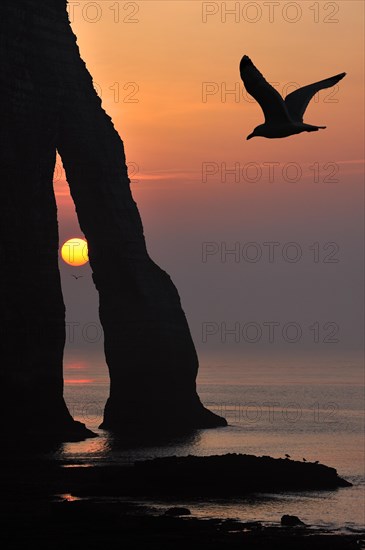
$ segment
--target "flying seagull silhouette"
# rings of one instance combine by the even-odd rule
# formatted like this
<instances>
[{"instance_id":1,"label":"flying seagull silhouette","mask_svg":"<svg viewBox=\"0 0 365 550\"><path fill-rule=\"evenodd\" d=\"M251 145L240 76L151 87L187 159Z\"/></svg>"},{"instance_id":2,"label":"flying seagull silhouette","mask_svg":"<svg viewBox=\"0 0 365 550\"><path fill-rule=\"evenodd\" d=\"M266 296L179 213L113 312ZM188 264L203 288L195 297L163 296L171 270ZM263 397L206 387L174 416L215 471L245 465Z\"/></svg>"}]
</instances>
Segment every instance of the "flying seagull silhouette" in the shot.
<instances>
[{"instance_id":1,"label":"flying seagull silhouette","mask_svg":"<svg viewBox=\"0 0 365 550\"><path fill-rule=\"evenodd\" d=\"M83 277L84 276L77 276L73 274L70 275L76 279L76 280Z\"/></svg>"},{"instance_id":2,"label":"flying seagull silhouette","mask_svg":"<svg viewBox=\"0 0 365 550\"><path fill-rule=\"evenodd\" d=\"M260 105L265 115L265 123L256 127L252 133L247 136L247 140L259 136L270 138L281 138L296 134L303 132L311 132L326 128L325 126L318 126L307 124L303 122L303 116L308 105L315 93L322 89L332 87L347 74L342 73L315 83L300 88L287 95L284 100L276 89L272 87L254 65L249 57L245 55L241 60L240 65L240 74L246 89L249 94L253 96Z\"/></svg>"}]
</instances>

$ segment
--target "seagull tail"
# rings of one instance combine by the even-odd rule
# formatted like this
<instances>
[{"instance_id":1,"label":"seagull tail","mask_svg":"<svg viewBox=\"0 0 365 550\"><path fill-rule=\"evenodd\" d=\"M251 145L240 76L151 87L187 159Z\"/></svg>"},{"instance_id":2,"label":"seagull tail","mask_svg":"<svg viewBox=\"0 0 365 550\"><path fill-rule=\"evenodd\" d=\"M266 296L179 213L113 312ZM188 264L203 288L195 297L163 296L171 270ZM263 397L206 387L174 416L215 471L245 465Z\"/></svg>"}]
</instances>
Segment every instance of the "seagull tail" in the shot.
<instances>
[{"instance_id":1,"label":"seagull tail","mask_svg":"<svg viewBox=\"0 0 365 550\"><path fill-rule=\"evenodd\" d=\"M326 126L309 125L305 125L305 131L310 132L315 132L319 130L320 129L326 129Z\"/></svg>"}]
</instances>

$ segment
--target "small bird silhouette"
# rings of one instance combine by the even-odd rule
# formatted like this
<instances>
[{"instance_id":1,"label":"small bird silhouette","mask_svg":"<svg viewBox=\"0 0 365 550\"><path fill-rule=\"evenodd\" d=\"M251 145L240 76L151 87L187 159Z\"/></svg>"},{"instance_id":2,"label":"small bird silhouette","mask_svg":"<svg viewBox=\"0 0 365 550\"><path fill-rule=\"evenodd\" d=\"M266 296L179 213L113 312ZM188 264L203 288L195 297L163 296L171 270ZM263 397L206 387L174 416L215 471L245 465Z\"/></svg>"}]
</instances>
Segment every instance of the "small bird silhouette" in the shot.
<instances>
[{"instance_id":1,"label":"small bird silhouette","mask_svg":"<svg viewBox=\"0 0 365 550\"><path fill-rule=\"evenodd\" d=\"M269 138L281 138L286 137L304 132L311 132L326 128L325 126L319 126L307 124L303 122L303 116L308 105L315 93L322 89L332 87L347 74L342 73L315 83L307 85L296 90L287 95L284 100L278 91L273 88L265 79L252 62L250 58L246 55L241 59L240 66L240 74L246 89L249 94L253 96L260 105L265 115L265 123L256 127L252 133L247 136L247 140L259 136Z\"/></svg>"},{"instance_id":2,"label":"small bird silhouette","mask_svg":"<svg viewBox=\"0 0 365 550\"><path fill-rule=\"evenodd\" d=\"M285 454L285 456L287 459L291 458L289 454Z\"/></svg>"},{"instance_id":3,"label":"small bird silhouette","mask_svg":"<svg viewBox=\"0 0 365 550\"><path fill-rule=\"evenodd\" d=\"M76 280L83 277L84 276L79 275L81 276L77 276L73 274L70 275L76 279Z\"/></svg>"},{"instance_id":4,"label":"small bird silhouette","mask_svg":"<svg viewBox=\"0 0 365 550\"><path fill-rule=\"evenodd\" d=\"M307 462L306 458L301 459L304 461L302 462Z\"/></svg>"}]
</instances>

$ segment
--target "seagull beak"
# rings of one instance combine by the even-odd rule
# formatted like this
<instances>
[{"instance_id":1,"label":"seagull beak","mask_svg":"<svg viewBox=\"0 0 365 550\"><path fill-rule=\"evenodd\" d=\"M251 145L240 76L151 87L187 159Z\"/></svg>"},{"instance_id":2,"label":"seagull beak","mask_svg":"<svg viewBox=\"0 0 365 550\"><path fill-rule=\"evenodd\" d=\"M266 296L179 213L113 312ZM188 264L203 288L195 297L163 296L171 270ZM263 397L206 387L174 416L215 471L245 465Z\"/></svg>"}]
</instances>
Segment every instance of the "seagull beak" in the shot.
<instances>
[{"instance_id":1,"label":"seagull beak","mask_svg":"<svg viewBox=\"0 0 365 550\"><path fill-rule=\"evenodd\" d=\"M246 139L247 140L248 140L254 137L254 134L252 133L248 135Z\"/></svg>"}]
</instances>

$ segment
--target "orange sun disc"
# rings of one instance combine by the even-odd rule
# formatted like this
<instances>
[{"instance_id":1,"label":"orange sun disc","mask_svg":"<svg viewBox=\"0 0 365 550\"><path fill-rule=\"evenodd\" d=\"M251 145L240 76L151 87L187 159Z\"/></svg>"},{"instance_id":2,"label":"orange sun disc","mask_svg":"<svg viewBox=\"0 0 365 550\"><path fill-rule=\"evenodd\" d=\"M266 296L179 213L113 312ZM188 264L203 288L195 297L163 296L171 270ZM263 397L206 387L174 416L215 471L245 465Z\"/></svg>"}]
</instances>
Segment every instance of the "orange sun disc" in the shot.
<instances>
[{"instance_id":1,"label":"orange sun disc","mask_svg":"<svg viewBox=\"0 0 365 550\"><path fill-rule=\"evenodd\" d=\"M82 238L73 238L68 240L62 245L61 252L61 256L65 263L75 267L84 265L89 261L88 254L88 250L87 241Z\"/></svg>"}]
</instances>

